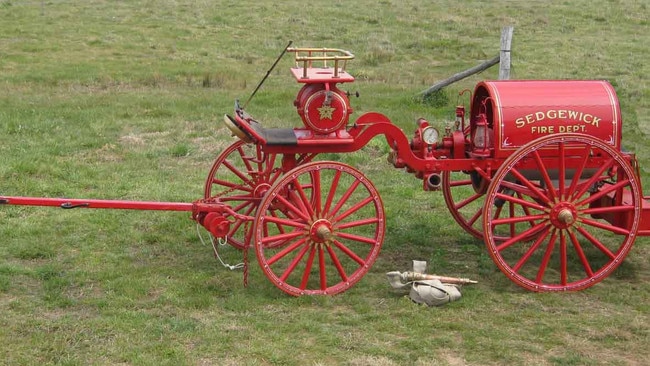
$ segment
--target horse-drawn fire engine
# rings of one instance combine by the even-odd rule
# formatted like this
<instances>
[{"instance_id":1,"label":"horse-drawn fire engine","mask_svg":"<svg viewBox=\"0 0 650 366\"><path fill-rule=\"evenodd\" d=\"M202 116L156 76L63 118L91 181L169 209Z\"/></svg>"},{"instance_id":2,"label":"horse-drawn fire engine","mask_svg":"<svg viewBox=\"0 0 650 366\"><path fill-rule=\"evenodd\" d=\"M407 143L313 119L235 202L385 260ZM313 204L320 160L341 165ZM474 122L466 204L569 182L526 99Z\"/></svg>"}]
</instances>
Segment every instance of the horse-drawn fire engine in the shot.
<instances>
[{"instance_id":1,"label":"horse-drawn fire engine","mask_svg":"<svg viewBox=\"0 0 650 366\"><path fill-rule=\"evenodd\" d=\"M100 200L24 197L0 197L2 204L95 208L186 211L215 237L243 250L254 249L261 269L274 285L292 295L335 294L345 291L361 279L375 262L384 239L386 219L379 191L363 173L346 163L316 159L322 153L348 153L361 149L373 138L382 135L390 147L389 164L413 174L427 191L441 190L453 218L470 234L485 241L488 252L500 270L515 283L531 291L582 290L604 279L622 263L638 235L650 235L650 223L635 155L621 150L622 119L615 90L605 81L482 81L475 86L469 107L457 106L455 119L440 130L426 120L420 118L411 139L382 113L370 112L353 119L349 95L338 86L355 81L345 67L355 56L346 50L317 48L286 48L296 59L291 74L302 86L293 103L304 125L299 128L267 128L236 102L233 113L224 116L224 123L238 139L217 156L205 184L205 197L191 203Z\"/></svg>"}]
</instances>

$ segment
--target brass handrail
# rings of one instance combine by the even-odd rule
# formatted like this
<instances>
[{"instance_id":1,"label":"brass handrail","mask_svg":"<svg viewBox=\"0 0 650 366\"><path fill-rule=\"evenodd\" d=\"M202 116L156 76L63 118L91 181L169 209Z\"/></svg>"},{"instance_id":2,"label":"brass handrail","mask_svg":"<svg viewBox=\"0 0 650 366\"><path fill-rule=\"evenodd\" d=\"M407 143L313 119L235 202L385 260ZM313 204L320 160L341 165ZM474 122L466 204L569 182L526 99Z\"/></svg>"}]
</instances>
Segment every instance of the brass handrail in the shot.
<instances>
[{"instance_id":1,"label":"brass handrail","mask_svg":"<svg viewBox=\"0 0 650 366\"><path fill-rule=\"evenodd\" d=\"M323 67L328 68L327 61L334 61L334 77L338 77L339 71L344 71L348 60L354 59L354 55L350 52L346 50L331 48L288 48L286 52L291 52L295 53L295 57L296 67L303 67L303 77L307 78L307 69L312 67L314 61L323 61ZM342 66L340 63L342 60Z\"/></svg>"}]
</instances>

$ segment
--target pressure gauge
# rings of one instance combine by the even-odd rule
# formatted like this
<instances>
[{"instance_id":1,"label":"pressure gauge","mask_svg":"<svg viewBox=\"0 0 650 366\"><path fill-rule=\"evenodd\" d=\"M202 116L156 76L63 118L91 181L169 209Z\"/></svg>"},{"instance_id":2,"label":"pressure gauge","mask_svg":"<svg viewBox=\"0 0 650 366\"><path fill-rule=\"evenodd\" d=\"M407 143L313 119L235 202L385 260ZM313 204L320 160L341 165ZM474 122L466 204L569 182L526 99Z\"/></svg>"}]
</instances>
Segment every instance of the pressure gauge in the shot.
<instances>
[{"instance_id":1,"label":"pressure gauge","mask_svg":"<svg viewBox=\"0 0 650 366\"><path fill-rule=\"evenodd\" d=\"M439 138L439 134L437 130L433 127L432 126L428 126L422 130L422 139L425 143L429 145L433 145L437 144Z\"/></svg>"}]
</instances>

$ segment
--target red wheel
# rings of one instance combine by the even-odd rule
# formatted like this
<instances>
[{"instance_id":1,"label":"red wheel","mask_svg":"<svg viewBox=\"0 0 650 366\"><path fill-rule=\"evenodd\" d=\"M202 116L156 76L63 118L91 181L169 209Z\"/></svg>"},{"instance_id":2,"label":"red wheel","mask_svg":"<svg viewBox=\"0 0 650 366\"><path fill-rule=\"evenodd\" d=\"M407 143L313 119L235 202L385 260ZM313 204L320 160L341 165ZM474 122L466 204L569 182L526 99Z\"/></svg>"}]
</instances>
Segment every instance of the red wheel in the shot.
<instances>
[{"instance_id":1,"label":"red wheel","mask_svg":"<svg viewBox=\"0 0 650 366\"><path fill-rule=\"evenodd\" d=\"M487 185L487 181L474 171L469 173L445 171L442 174L442 189L445 202L452 216L461 227L467 232L477 238L483 239L482 221L483 199Z\"/></svg>"},{"instance_id":2,"label":"red wheel","mask_svg":"<svg viewBox=\"0 0 650 366\"><path fill-rule=\"evenodd\" d=\"M238 140L225 149L216 159L209 173L205 186L204 197L209 198L218 197L222 202L231 206L235 212L247 216L254 216L258 205L261 199L275 181L282 173L277 167L276 160L276 154L265 155L259 146ZM240 249L248 244L250 229L248 221L240 218L235 218L227 237L228 243Z\"/></svg>"},{"instance_id":3,"label":"red wheel","mask_svg":"<svg viewBox=\"0 0 650 366\"><path fill-rule=\"evenodd\" d=\"M332 295L345 291L361 279L376 260L382 245L385 227L383 204L377 191L370 181L361 173L348 165L334 162L313 162L297 167L275 182L260 204L255 220L254 237L258 261L265 275L280 289L291 295Z\"/></svg>"},{"instance_id":4,"label":"red wheel","mask_svg":"<svg viewBox=\"0 0 650 366\"><path fill-rule=\"evenodd\" d=\"M483 222L487 247L492 258L500 269L516 284L533 291L564 291L588 288L606 277L620 265L633 245L638 229L641 195L637 176L624 155L602 141L579 133L546 136L527 144L507 159L495 175L486 194ZM527 207L530 212L503 219L493 217L499 199ZM502 242L495 239L495 233L502 227L515 228L510 238ZM535 234L536 238L533 242L522 242L521 238ZM502 193L504 188L517 194L509 195Z\"/></svg>"},{"instance_id":5,"label":"red wheel","mask_svg":"<svg viewBox=\"0 0 650 366\"><path fill-rule=\"evenodd\" d=\"M468 173L462 172L458 172L444 171L442 175L442 189L445 202L452 216L463 229L470 234L479 239L484 239L483 220L483 216L484 196L490 181L484 177L477 171L472 171ZM529 212L527 207L523 207L511 201L506 202L502 200L497 202L498 206L493 213L495 219L503 216L514 217L518 211ZM503 241L509 239L512 230L502 231L495 233L495 241ZM520 194L512 192L504 188L502 193L513 195L515 194L521 198ZM523 238L527 240L533 235Z\"/></svg>"},{"instance_id":6,"label":"red wheel","mask_svg":"<svg viewBox=\"0 0 650 366\"><path fill-rule=\"evenodd\" d=\"M275 154L265 154L262 150L261 146L238 140L225 149L216 159L209 173L205 186L204 198L219 198L221 202L230 205L234 211L245 216L254 217L260 201L271 186L284 172L280 158ZM228 243L240 249L249 244L252 224L241 218L234 218L227 239ZM300 164L313 158L314 154L305 154L299 156L290 167Z\"/></svg>"}]
</instances>

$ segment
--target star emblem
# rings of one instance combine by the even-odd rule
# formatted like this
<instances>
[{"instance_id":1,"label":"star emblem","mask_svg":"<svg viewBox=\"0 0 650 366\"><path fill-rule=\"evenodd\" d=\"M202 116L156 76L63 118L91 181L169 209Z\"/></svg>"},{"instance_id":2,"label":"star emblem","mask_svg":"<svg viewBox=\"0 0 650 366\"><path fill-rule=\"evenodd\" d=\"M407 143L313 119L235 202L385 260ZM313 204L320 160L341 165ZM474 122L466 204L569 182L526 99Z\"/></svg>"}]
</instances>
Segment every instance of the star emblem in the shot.
<instances>
[{"instance_id":1,"label":"star emblem","mask_svg":"<svg viewBox=\"0 0 650 366\"><path fill-rule=\"evenodd\" d=\"M336 109L337 108L333 108L329 105L322 105L321 107L317 109L320 115L320 119L328 119L332 120L332 117L333 113Z\"/></svg>"}]
</instances>

